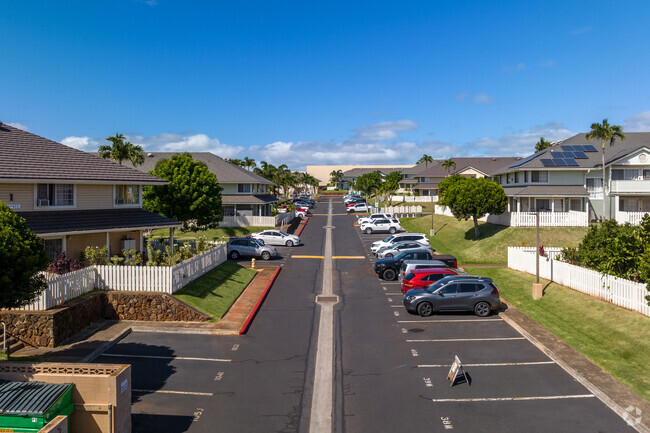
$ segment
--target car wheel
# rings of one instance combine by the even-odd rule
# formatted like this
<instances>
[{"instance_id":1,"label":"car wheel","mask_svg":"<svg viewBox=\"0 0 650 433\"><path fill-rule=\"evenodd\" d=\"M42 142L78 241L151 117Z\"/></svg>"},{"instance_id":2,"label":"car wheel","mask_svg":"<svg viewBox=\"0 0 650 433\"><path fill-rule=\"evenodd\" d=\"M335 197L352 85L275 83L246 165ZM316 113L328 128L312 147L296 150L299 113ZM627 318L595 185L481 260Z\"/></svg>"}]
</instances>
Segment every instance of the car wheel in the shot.
<instances>
[{"instance_id":1,"label":"car wheel","mask_svg":"<svg viewBox=\"0 0 650 433\"><path fill-rule=\"evenodd\" d=\"M286 246L288 247L292 247L294 245L293 241L289 240L286 241Z\"/></svg>"},{"instance_id":2,"label":"car wheel","mask_svg":"<svg viewBox=\"0 0 650 433\"><path fill-rule=\"evenodd\" d=\"M433 308L431 303L427 302L423 302L419 304L418 303L417 310L418 314L423 317L427 317L432 315L433 313Z\"/></svg>"},{"instance_id":3,"label":"car wheel","mask_svg":"<svg viewBox=\"0 0 650 433\"><path fill-rule=\"evenodd\" d=\"M269 260L271 258L271 254L267 251L265 251L261 253L261 258L264 260Z\"/></svg>"},{"instance_id":4,"label":"car wheel","mask_svg":"<svg viewBox=\"0 0 650 433\"><path fill-rule=\"evenodd\" d=\"M370 228L366 228L365 233L369 235L370 234L372 234L372 229Z\"/></svg>"},{"instance_id":5,"label":"car wheel","mask_svg":"<svg viewBox=\"0 0 650 433\"><path fill-rule=\"evenodd\" d=\"M392 253L388 253L383 257L388 258L392 258L393 256L393 254Z\"/></svg>"},{"instance_id":6,"label":"car wheel","mask_svg":"<svg viewBox=\"0 0 650 433\"><path fill-rule=\"evenodd\" d=\"M476 304L474 308L474 312L477 316L481 317L485 317L489 315L491 311L489 304L485 302L480 302Z\"/></svg>"},{"instance_id":7,"label":"car wheel","mask_svg":"<svg viewBox=\"0 0 650 433\"><path fill-rule=\"evenodd\" d=\"M394 227L390 227L389 232L391 234L397 233L396 232L396 228Z\"/></svg>"},{"instance_id":8,"label":"car wheel","mask_svg":"<svg viewBox=\"0 0 650 433\"><path fill-rule=\"evenodd\" d=\"M396 276L396 272L392 269L388 269L383 272L382 277L385 280L394 280Z\"/></svg>"},{"instance_id":9,"label":"car wheel","mask_svg":"<svg viewBox=\"0 0 650 433\"><path fill-rule=\"evenodd\" d=\"M237 260L240 256L240 254L236 251L232 251L230 254L230 258L233 260Z\"/></svg>"}]
</instances>

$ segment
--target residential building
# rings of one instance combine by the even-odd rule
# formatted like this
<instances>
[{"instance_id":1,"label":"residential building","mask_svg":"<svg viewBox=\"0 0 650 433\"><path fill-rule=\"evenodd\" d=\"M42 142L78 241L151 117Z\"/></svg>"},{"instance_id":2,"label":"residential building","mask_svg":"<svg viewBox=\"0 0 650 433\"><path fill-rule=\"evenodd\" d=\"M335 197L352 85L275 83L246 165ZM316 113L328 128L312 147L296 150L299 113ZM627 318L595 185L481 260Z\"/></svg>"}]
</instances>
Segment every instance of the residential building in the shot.
<instances>
[{"instance_id":1,"label":"residential building","mask_svg":"<svg viewBox=\"0 0 650 433\"><path fill-rule=\"evenodd\" d=\"M28 227L42 238L49 256L53 259L63 250L70 259L76 259L87 246L108 247L110 256L132 248L138 251L144 251L143 232L157 228L177 228L181 226L180 222L142 210L142 186L147 185L163 185L166 181L86 152L75 149L22 130L0 123L0 199L19 215L25 219Z\"/></svg>"},{"instance_id":2,"label":"residential building","mask_svg":"<svg viewBox=\"0 0 650 433\"><path fill-rule=\"evenodd\" d=\"M442 166L442 161L436 161L426 169L415 174L415 178L418 182L411 188L421 196L438 196L438 184L447 177L453 175L459 175L470 178L479 177L487 177L492 172L501 168L506 167L520 160L522 158L514 157L460 157L451 159L456 164L448 169Z\"/></svg>"},{"instance_id":3,"label":"residential building","mask_svg":"<svg viewBox=\"0 0 650 433\"><path fill-rule=\"evenodd\" d=\"M554 215L546 215L547 220L553 216L554 225L586 225L591 221L607 218L614 218L620 222L637 223L645 213L650 212L650 133L628 132L624 141L616 140L614 147L606 143L605 152L605 181L603 182L601 142L587 142L583 132L491 174L497 176L509 199L509 205L507 219L520 221L523 214L539 210ZM603 202L607 200L607 215L603 214Z\"/></svg>"},{"instance_id":4,"label":"residential building","mask_svg":"<svg viewBox=\"0 0 650 433\"><path fill-rule=\"evenodd\" d=\"M396 171L401 171L405 168L399 166L389 167L369 167L357 167L347 170L343 173L343 177L341 183L343 189L351 189L354 184L359 177L363 175L377 171L379 172L382 179L391 172Z\"/></svg>"},{"instance_id":5,"label":"residential building","mask_svg":"<svg viewBox=\"0 0 650 433\"><path fill-rule=\"evenodd\" d=\"M209 152L189 152L193 159L204 163L210 172L215 174L220 185L223 189L222 194L222 201L224 212L224 220L220 225L224 227L247 225L260 225L256 220L263 221L259 217L268 217L272 216L271 205L279 200L269 193L274 183L252 172L237 166ZM151 152L146 154L144 164L135 168L141 171L148 172L153 170L157 162L163 159L169 159L178 152Z\"/></svg>"},{"instance_id":6,"label":"residential building","mask_svg":"<svg viewBox=\"0 0 650 433\"><path fill-rule=\"evenodd\" d=\"M404 169L412 167L414 165L373 165L345 164L340 165L306 165L306 172L320 181L319 186L324 187L330 182L330 175L332 171L340 170L343 172L357 168L372 168L371 172L378 169L387 169L402 168Z\"/></svg>"}]
</instances>

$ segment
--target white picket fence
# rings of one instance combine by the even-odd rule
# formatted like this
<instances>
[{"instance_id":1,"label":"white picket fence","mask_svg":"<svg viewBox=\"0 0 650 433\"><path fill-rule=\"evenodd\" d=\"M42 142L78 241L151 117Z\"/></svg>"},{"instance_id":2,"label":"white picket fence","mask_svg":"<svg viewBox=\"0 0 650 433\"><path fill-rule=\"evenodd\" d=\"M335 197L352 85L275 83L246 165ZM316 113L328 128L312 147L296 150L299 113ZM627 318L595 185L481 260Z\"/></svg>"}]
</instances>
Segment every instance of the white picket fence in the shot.
<instances>
[{"instance_id":1,"label":"white picket fence","mask_svg":"<svg viewBox=\"0 0 650 433\"><path fill-rule=\"evenodd\" d=\"M398 216L414 216L422 213L422 206L404 206L382 207L377 209L377 213L389 213Z\"/></svg>"},{"instance_id":2,"label":"white picket fence","mask_svg":"<svg viewBox=\"0 0 650 433\"><path fill-rule=\"evenodd\" d=\"M227 244L220 244L210 250L189 259L172 267L155 266L92 266L66 274L48 278L48 288L40 294L34 302L16 310L46 310L95 289L130 291L152 291L172 294L227 260Z\"/></svg>"},{"instance_id":3,"label":"white picket fence","mask_svg":"<svg viewBox=\"0 0 650 433\"><path fill-rule=\"evenodd\" d=\"M589 227L588 212L569 211L567 212L540 212L540 227ZM488 215L479 219L479 221L494 224L515 227L536 227L536 212L504 212L503 214L497 215L488 214ZM449 207L435 205L435 213L441 215L454 217Z\"/></svg>"},{"instance_id":4,"label":"white picket fence","mask_svg":"<svg viewBox=\"0 0 650 433\"><path fill-rule=\"evenodd\" d=\"M219 226L222 227L276 227L287 224L295 218L295 214L293 211L273 216L225 216Z\"/></svg>"},{"instance_id":5,"label":"white picket fence","mask_svg":"<svg viewBox=\"0 0 650 433\"><path fill-rule=\"evenodd\" d=\"M619 224L629 223L633 225L639 225L644 216L650 212L629 212L619 211L616 215L616 219Z\"/></svg>"},{"instance_id":6,"label":"white picket fence","mask_svg":"<svg viewBox=\"0 0 650 433\"><path fill-rule=\"evenodd\" d=\"M419 203L432 203L432 196L417 196L397 195L393 195L390 199L394 202ZM434 203L438 201L438 196L433 196L433 201Z\"/></svg>"},{"instance_id":7,"label":"white picket fence","mask_svg":"<svg viewBox=\"0 0 650 433\"><path fill-rule=\"evenodd\" d=\"M650 317L650 308L645 298L648 294L645 284L632 281L608 275L557 260L550 257L546 258L540 257L540 277L544 278L589 295L608 301L612 303L641 313ZM536 256L533 251L525 251L525 249L508 247L508 268L532 274L536 273ZM546 248L547 251L556 250L553 248Z\"/></svg>"}]
</instances>

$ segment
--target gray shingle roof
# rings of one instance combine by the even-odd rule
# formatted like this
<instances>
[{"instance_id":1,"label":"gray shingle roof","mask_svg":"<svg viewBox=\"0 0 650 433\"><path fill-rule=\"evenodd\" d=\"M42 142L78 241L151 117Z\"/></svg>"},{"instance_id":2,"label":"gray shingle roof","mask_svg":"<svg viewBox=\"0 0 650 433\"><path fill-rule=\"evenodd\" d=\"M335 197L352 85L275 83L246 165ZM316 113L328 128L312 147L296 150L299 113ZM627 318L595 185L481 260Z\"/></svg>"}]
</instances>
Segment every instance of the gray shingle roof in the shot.
<instances>
[{"instance_id":1,"label":"gray shingle roof","mask_svg":"<svg viewBox=\"0 0 650 433\"><path fill-rule=\"evenodd\" d=\"M168 227L181 227L181 222L135 208L133 209L109 209L76 211L78 210L40 212L17 212L19 216L25 219L29 229L40 235L60 233L91 232L128 228L145 229Z\"/></svg>"},{"instance_id":2,"label":"gray shingle roof","mask_svg":"<svg viewBox=\"0 0 650 433\"><path fill-rule=\"evenodd\" d=\"M535 169L552 170L568 170L602 168L602 143L596 140L589 142L585 139L585 133L580 133L554 145L547 149L539 153L528 161L516 167L505 167L491 174L498 174L515 171ZM605 155L605 161L606 165L618 159L645 147L650 149L650 133L646 132L631 132L625 133L626 137L625 141L616 140L612 147L606 142ZM584 152L588 159L575 159L579 166L567 167L546 167L541 163L541 159L552 159L550 151L564 151L561 147L569 145L593 145L597 150L597 152Z\"/></svg>"},{"instance_id":3,"label":"gray shingle roof","mask_svg":"<svg viewBox=\"0 0 650 433\"><path fill-rule=\"evenodd\" d=\"M513 164L523 158L517 157L460 157L458 158L452 158L456 165L455 169L451 169L448 173L443 167L442 164L438 164L417 174L418 177L444 177L458 173L470 167L472 167L486 174L490 174L499 169Z\"/></svg>"},{"instance_id":4,"label":"gray shingle roof","mask_svg":"<svg viewBox=\"0 0 650 433\"><path fill-rule=\"evenodd\" d=\"M418 164L408 168L403 168L402 171L403 174L417 174L429 168L429 167L439 163L439 161L435 161L435 162L427 164L423 163Z\"/></svg>"},{"instance_id":5,"label":"gray shingle roof","mask_svg":"<svg viewBox=\"0 0 650 433\"><path fill-rule=\"evenodd\" d=\"M504 186L504 190L507 196L512 197L538 196L569 197L573 196L580 197L587 197L590 195L583 185L530 185L532 186L512 187Z\"/></svg>"},{"instance_id":6,"label":"gray shingle roof","mask_svg":"<svg viewBox=\"0 0 650 433\"><path fill-rule=\"evenodd\" d=\"M278 200L277 198L270 195L248 195L242 194L240 195L222 195L222 204L226 205L235 204L265 204L277 202Z\"/></svg>"},{"instance_id":7,"label":"gray shingle roof","mask_svg":"<svg viewBox=\"0 0 650 433\"><path fill-rule=\"evenodd\" d=\"M194 160L204 162L209 170L216 175L219 183L251 183L273 185L272 182L252 172L236 166L209 152L189 152ZM157 162L162 159L170 159L172 156L183 152L145 152L145 160L143 165L136 167L139 170L146 172L153 170Z\"/></svg>"},{"instance_id":8,"label":"gray shingle roof","mask_svg":"<svg viewBox=\"0 0 650 433\"><path fill-rule=\"evenodd\" d=\"M28 132L0 123L0 179L25 180L49 180L84 181L108 183L164 184L164 180L141 172L125 165L101 158L96 155L78 150Z\"/></svg>"}]
</instances>

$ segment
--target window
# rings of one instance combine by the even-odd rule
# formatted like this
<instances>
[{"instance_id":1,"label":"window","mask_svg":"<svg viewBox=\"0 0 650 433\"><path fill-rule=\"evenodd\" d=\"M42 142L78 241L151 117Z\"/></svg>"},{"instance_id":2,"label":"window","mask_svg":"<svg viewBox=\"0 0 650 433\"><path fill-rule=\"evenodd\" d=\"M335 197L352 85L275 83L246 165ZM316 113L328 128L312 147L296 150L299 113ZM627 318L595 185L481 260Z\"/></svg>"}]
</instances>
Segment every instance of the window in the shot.
<instances>
[{"instance_id":1,"label":"window","mask_svg":"<svg viewBox=\"0 0 650 433\"><path fill-rule=\"evenodd\" d=\"M514 179L515 183L519 183L520 182L519 178L519 174L517 171L514 175Z\"/></svg>"},{"instance_id":2,"label":"window","mask_svg":"<svg viewBox=\"0 0 650 433\"><path fill-rule=\"evenodd\" d=\"M626 199L621 198L619 201L619 211L630 212L637 212L638 210L638 200L635 198L624 198Z\"/></svg>"},{"instance_id":3,"label":"window","mask_svg":"<svg viewBox=\"0 0 650 433\"><path fill-rule=\"evenodd\" d=\"M643 180L650 180L650 169L643 169Z\"/></svg>"},{"instance_id":4,"label":"window","mask_svg":"<svg viewBox=\"0 0 650 433\"><path fill-rule=\"evenodd\" d=\"M526 170L524 173L524 183L528 183L528 173Z\"/></svg>"},{"instance_id":5,"label":"window","mask_svg":"<svg viewBox=\"0 0 650 433\"><path fill-rule=\"evenodd\" d=\"M37 201L36 203L37 207L58 206L74 206L74 185L70 184L37 184Z\"/></svg>"},{"instance_id":6,"label":"window","mask_svg":"<svg viewBox=\"0 0 650 433\"><path fill-rule=\"evenodd\" d=\"M455 294L457 291L458 284L450 284L440 289L441 290L437 293L449 295L450 294Z\"/></svg>"},{"instance_id":7,"label":"window","mask_svg":"<svg viewBox=\"0 0 650 433\"><path fill-rule=\"evenodd\" d=\"M63 249L62 244L62 239L49 239L43 240L46 252L51 261L55 261Z\"/></svg>"},{"instance_id":8,"label":"window","mask_svg":"<svg viewBox=\"0 0 650 433\"><path fill-rule=\"evenodd\" d=\"M250 193L251 191L251 185L249 184L238 184L238 193Z\"/></svg>"},{"instance_id":9,"label":"window","mask_svg":"<svg viewBox=\"0 0 650 433\"><path fill-rule=\"evenodd\" d=\"M548 172L546 171L532 171L531 174L531 182L534 183L547 183L548 181Z\"/></svg>"},{"instance_id":10,"label":"window","mask_svg":"<svg viewBox=\"0 0 650 433\"><path fill-rule=\"evenodd\" d=\"M612 180L637 180L639 177L639 169L612 169Z\"/></svg>"},{"instance_id":11,"label":"window","mask_svg":"<svg viewBox=\"0 0 650 433\"><path fill-rule=\"evenodd\" d=\"M476 291L480 290L481 286L474 283L463 283L459 285L459 288L458 292L461 293L473 293Z\"/></svg>"},{"instance_id":12,"label":"window","mask_svg":"<svg viewBox=\"0 0 650 433\"><path fill-rule=\"evenodd\" d=\"M140 204L140 194L139 185L115 185L115 205L136 205Z\"/></svg>"},{"instance_id":13,"label":"window","mask_svg":"<svg viewBox=\"0 0 650 433\"><path fill-rule=\"evenodd\" d=\"M573 198L569 200L569 210L574 211L582 211L582 199L578 198Z\"/></svg>"},{"instance_id":14,"label":"window","mask_svg":"<svg viewBox=\"0 0 650 433\"><path fill-rule=\"evenodd\" d=\"M551 210L550 199L537 199L535 200L536 204L536 208L535 210L545 211L549 211Z\"/></svg>"},{"instance_id":15,"label":"window","mask_svg":"<svg viewBox=\"0 0 650 433\"><path fill-rule=\"evenodd\" d=\"M602 198L603 190L603 183L602 178L586 178L586 188L589 193L591 198L598 198L598 197Z\"/></svg>"},{"instance_id":16,"label":"window","mask_svg":"<svg viewBox=\"0 0 650 433\"><path fill-rule=\"evenodd\" d=\"M234 207L233 205L224 205L223 208L223 213L225 217L230 217L235 216L235 212Z\"/></svg>"}]
</instances>

